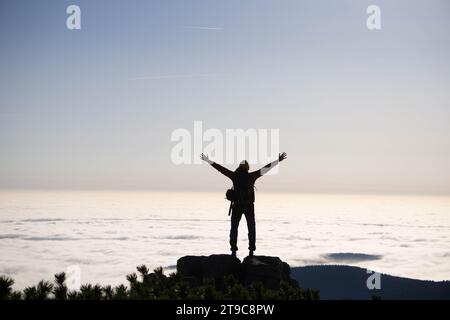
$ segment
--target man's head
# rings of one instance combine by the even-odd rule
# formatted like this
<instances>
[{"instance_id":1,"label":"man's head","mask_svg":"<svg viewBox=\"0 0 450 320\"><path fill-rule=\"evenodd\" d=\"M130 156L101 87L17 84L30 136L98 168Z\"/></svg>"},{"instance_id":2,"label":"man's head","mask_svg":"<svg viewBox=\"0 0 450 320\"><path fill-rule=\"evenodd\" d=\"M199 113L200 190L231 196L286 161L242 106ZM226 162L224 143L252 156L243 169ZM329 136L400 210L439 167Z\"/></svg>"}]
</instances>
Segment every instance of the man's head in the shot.
<instances>
[{"instance_id":1,"label":"man's head","mask_svg":"<svg viewBox=\"0 0 450 320\"><path fill-rule=\"evenodd\" d=\"M238 168L239 169L245 171L247 171L248 173L249 169L249 162L248 164L247 160L243 160L243 162L242 160Z\"/></svg>"}]
</instances>

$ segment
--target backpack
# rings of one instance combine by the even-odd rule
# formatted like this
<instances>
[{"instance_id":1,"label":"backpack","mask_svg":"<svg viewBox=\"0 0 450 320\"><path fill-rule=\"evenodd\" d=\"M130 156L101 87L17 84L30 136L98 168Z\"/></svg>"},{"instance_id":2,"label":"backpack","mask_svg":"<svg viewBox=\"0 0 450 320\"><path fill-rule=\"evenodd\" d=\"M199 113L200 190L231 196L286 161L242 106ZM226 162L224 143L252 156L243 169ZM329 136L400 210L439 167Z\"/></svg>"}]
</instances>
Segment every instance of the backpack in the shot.
<instances>
[{"instance_id":1,"label":"backpack","mask_svg":"<svg viewBox=\"0 0 450 320\"><path fill-rule=\"evenodd\" d=\"M227 190L225 195L227 200L231 201L230 202L229 210L228 212L228 216L230 216L232 211L233 203L237 200L237 196L235 190L232 188L231 188Z\"/></svg>"},{"instance_id":2,"label":"backpack","mask_svg":"<svg viewBox=\"0 0 450 320\"><path fill-rule=\"evenodd\" d=\"M225 196L226 194L226 199L232 202L236 201L237 196L235 190L232 188L231 188L227 190Z\"/></svg>"}]
</instances>

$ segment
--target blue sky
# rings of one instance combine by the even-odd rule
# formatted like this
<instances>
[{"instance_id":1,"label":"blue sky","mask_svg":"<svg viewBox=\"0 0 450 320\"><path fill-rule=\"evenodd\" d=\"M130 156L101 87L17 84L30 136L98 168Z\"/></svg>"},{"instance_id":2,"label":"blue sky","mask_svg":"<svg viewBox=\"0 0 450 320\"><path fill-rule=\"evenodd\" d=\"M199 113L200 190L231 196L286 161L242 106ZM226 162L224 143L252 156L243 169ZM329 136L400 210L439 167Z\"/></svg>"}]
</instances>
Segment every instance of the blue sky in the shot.
<instances>
[{"instance_id":1,"label":"blue sky","mask_svg":"<svg viewBox=\"0 0 450 320\"><path fill-rule=\"evenodd\" d=\"M450 193L450 128L447 123L450 116L450 5L448 1L231 1L19 1L1 0L0 8L0 188L134 188L200 190L225 188L229 183L204 166L175 166L170 160L171 132L179 127L192 130L193 120L202 120L206 128L280 128L280 147L290 155L277 176L269 177L262 190L317 192ZM369 31L366 27L366 7L375 3L382 8L382 31ZM82 15L82 29L70 31L66 27L66 7L71 4L80 5Z\"/></svg>"}]
</instances>

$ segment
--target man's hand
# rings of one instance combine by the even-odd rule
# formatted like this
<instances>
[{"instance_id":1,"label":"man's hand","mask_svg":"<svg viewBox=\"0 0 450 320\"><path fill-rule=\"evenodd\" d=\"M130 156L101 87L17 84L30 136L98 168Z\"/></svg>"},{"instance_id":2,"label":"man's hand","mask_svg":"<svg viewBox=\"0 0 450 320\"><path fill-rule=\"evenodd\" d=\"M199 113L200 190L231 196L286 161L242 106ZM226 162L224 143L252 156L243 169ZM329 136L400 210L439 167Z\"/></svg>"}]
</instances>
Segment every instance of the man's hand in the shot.
<instances>
[{"instance_id":1,"label":"man's hand","mask_svg":"<svg viewBox=\"0 0 450 320\"><path fill-rule=\"evenodd\" d=\"M279 155L279 159L278 157L279 162L280 162L287 158L287 154L284 152L280 154Z\"/></svg>"},{"instance_id":2,"label":"man's hand","mask_svg":"<svg viewBox=\"0 0 450 320\"><path fill-rule=\"evenodd\" d=\"M202 160L210 164L214 163L210 160L209 160L208 156L202 153L200 157L201 159Z\"/></svg>"}]
</instances>

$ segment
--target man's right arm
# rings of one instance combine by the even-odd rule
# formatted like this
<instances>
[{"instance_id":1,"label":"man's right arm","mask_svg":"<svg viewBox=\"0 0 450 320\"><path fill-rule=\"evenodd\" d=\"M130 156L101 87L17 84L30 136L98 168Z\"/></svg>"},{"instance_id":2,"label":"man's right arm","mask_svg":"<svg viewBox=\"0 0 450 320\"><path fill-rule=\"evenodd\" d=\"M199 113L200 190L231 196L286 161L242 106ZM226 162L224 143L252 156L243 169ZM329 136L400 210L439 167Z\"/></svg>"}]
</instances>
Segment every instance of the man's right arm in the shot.
<instances>
[{"instance_id":1,"label":"man's right arm","mask_svg":"<svg viewBox=\"0 0 450 320\"><path fill-rule=\"evenodd\" d=\"M285 152L284 151L281 155L280 153L278 159L268 164L259 170L252 172L251 175L254 176L255 179L257 179L265 174L281 162L287 158L287 156Z\"/></svg>"}]
</instances>

